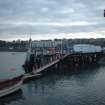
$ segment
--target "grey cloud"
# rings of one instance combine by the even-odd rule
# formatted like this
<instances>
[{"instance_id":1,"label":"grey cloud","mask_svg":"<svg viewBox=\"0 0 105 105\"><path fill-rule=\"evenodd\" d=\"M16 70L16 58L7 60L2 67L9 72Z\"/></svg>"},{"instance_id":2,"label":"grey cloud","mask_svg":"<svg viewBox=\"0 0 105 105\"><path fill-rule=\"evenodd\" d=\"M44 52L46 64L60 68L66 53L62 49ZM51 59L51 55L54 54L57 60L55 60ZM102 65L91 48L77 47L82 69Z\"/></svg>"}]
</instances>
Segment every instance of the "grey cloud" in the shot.
<instances>
[{"instance_id":1,"label":"grey cloud","mask_svg":"<svg viewBox=\"0 0 105 105\"><path fill-rule=\"evenodd\" d=\"M86 32L99 29L97 28L105 27L105 19L103 16L103 11L105 7L105 0L94 0L96 1L88 0L0 0L0 38L1 38L7 35L11 35L11 37L16 35L20 35L27 33L34 33L35 35L40 34L56 33L69 32L81 32L85 31ZM62 23L67 23L74 22L79 21L82 23L84 21L85 21L91 25L84 24L84 26L81 25L69 26L68 23L66 27L66 25L62 26ZM21 24L17 25L16 26L17 22L24 22ZM58 25L54 24L56 22L61 24ZM46 24L48 23L54 23L52 25ZM23 21L30 23L30 24L23 23L25 22ZM95 24L90 24L92 23L97 23ZM36 25L32 25L35 24L36 22ZM43 22L42 23L42 24L39 23Z\"/></svg>"}]
</instances>

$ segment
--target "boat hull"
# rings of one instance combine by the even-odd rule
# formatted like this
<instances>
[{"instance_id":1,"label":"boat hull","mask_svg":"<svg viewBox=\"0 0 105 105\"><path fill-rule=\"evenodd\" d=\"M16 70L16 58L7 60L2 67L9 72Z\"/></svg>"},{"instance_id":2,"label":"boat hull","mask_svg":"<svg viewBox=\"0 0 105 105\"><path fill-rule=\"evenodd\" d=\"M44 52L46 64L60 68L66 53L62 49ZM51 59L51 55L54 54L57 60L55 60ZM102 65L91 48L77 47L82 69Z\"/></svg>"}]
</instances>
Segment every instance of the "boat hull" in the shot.
<instances>
[{"instance_id":1,"label":"boat hull","mask_svg":"<svg viewBox=\"0 0 105 105\"><path fill-rule=\"evenodd\" d=\"M19 82L10 87L6 88L2 90L0 90L0 98L8 95L19 90L21 88L23 81L24 80L20 80Z\"/></svg>"}]
</instances>

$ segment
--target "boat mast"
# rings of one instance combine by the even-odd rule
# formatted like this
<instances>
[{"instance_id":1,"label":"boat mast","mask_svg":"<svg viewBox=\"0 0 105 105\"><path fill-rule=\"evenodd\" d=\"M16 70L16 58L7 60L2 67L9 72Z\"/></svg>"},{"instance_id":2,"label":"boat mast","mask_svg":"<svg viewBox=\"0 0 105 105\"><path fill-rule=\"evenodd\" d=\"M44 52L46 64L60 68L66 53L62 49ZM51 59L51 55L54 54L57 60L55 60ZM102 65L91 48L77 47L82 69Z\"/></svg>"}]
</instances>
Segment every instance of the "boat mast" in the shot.
<instances>
[{"instance_id":1,"label":"boat mast","mask_svg":"<svg viewBox=\"0 0 105 105\"><path fill-rule=\"evenodd\" d=\"M32 52L32 42L31 35L30 33L29 43L28 44L28 48L26 56L26 61L29 61L30 56Z\"/></svg>"},{"instance_id":2,"label":"boat mast","mask_svg":"<svg viewBox=\"0 0 105 105\"><path fill-rule=\"evenodd\" d=\"M31 52L32 52L32 44L31 33L30 35L29 42L28 51Z\"/></svg>"}]
</instances>

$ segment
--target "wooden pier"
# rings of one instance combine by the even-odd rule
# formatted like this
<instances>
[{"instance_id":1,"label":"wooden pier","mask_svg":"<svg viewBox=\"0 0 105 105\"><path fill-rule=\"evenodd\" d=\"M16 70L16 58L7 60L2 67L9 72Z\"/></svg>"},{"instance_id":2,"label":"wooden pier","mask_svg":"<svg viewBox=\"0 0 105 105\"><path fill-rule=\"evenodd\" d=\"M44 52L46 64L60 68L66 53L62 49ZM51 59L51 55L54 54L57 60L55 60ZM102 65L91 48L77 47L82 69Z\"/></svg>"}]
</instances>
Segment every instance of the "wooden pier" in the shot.
<instances>
[{"instance_id":1,"label":"wooden pier","mask_svg":"<svg viewBox=\"0 0 105 105\"><path fill-rule=\"evenodd\" d=\"M102 57L102 53L86 53L82 54L80 53L77 53L73 54L68 54L61 56L59 57L61 58L56 59L51 62L50 62L47 64L43 66L42 66L39 68L35 70L34 69L32 74L30 73L28 73L24 74L24 76L23 80L25 81L29 79L35 78L41 76L42 72L44 72L46 70L51 70L49 69L55 65L58 65L60 62L60 66L65 65L70 69L72 69L72 70L76 68L81 67L81 65L85 65L85 66L89 64L97 63L98 60L100 60L98 59Z\"/></svg>"},{"instance_id":2,"label":"wooden pier","mask_svg":"<svg viewBox=\"0 0 105 105\"><path fill-rule=\"evenodd\" d=\"M37 60L36 60L37 62L35 62L36 64L34 69L33 70L34 64L33 65L34 61L34 56L33 57L32 55L33 59L29 61L33 61L33 62L31 62L33 66L30 66L29 67L29 72L25 74L24 75L24 81L28 79L36 77L42 74L39 74L45 72L45 70L47 71L51 69L49 68L56 66L54 65L58 65L55 67L58 67L59 70L61 70L63 66L68 69L75 70L75 67L78 71L79 68L83 66L87 67L88 65L97 64L97 63L100 59L101 57L102 59L103 54L102 50L100 46L97 46L85 44L81 45L81 44L79 45L74 45L73 48L73 52L67 52L64 54L63 55L62 49L59 53L55 53L50 55L49 54L47 55L43 55L43 54L40 56L36 55L38 56L35 56ZM38 63L38 59L40 59L40 63L39 61ZM30 69L30 67L32 67L32 69ZM35 55L37 53L33 54ZM32 75L31 73L32 71Z\"/></svg>"},{"instance_id":3,"label":"wooden pier","mask_svg":"<svg viewBox=\"0 0 105 105\"><path fill-rule=\"evenodd\" d=\"M59 63L59 62L64 59L69 55L65 55L61 57L43 66L35 70L34 69L32 74L30 73L25 73L23 79L23 81L25 81L36 77L41 76L41 72Z\"/></svg>"}]
</instances>

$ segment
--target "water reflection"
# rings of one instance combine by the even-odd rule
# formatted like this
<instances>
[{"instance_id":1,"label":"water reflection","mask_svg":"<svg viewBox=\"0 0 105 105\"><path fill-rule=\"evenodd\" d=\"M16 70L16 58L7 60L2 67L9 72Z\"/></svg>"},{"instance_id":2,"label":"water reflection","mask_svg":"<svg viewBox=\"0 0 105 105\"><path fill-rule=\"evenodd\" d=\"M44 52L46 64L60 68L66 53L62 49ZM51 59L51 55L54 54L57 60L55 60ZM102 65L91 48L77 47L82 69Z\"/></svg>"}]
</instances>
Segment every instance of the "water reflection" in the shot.
<instances>
[{"instance_id":1,"label":"water reflection","mask_svg":"<svg viewBox=\"0 0 105 105\"><path fill-rule=\"evenodd\" d=\"M28 93L34 93L36 94L40 92L40 94L44 95L44 93L45 93L52 89L53 91L56 87L57 88L61 86L62 87L63 85L63 87L71 84L74 83L79 86L81 87L85 87L86 86L90 83L92 83L92 82L96 76L96 75L98 72L100 67L95 67L92 69L82 69L78 71L61 73L59 72L58 74L57 72L52 74L48 74L37 80L31 81L28 83L23 86L28 88L26 88Z\"/></svg>"},{"instance_id":2,"label":"water reflection","mask_svg":"<svg viewBox=\"0 0 105 105\"><path fill-rule=\"evenodd\" d=\"M24 98L22 90L21 89L19 90L18 91L14 93L4 97L0 99L0 105L5 105L10 104L10 103L15 101L24 100Z\"/></svg>"},{"instance_id":3,"label":"water reflection","mask_svg":"<svg viewBox=\"0 0 105 105\"><path fill-rule=\"evenodd\" d=\"M105 85L103 84L105 79L105 67L96 67L98 68L86 69L82 69L78 71L69 73L57 73L49 74L45 75L40 78L30 81L22 86L22 90L20 93L9 96L6 98L2 100L0 100L1 103L0 104L5 105L91 105L89 104L96 105L103 105L105 104L101 104L105 102L105 95L104 93L105 89Z\"/></svg>"}]
</instances>

